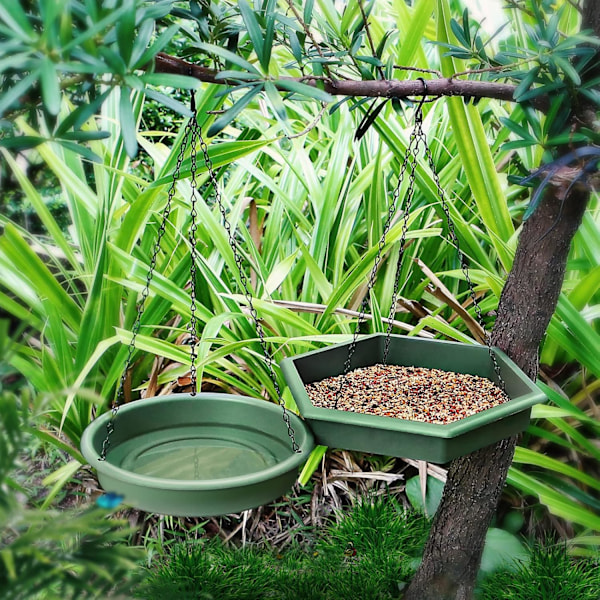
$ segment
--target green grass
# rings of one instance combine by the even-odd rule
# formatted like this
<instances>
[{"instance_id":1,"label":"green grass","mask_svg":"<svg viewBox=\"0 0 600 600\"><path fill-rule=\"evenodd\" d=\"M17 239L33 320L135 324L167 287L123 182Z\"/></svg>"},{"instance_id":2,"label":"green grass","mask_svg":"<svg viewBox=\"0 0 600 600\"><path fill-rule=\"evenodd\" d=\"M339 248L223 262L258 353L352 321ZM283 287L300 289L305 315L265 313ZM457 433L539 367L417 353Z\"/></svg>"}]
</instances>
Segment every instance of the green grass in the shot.
<instances>
[{"instance_id":1,"label":"green grass","mask_svg":"<svg viewBox=\"0 0 600 600\"><path fill-rule=\"evenodd\" d=\"M484 600L530 600L534 599L553 600L598 600L600 596L600 567L598 560L586 559L576 560L569 556L565 544L535 544L531 550L530 561L526 564L520 563L516 570L497 572L486 579L481 586L479 599Z\"/></svg>"},{"instance_id":2,"label":"green grass","mask_svg":"<svg viewBox=\"0 0 600 600\"><path fill-rule=\"evenodd\" d=\"M387 498L359 502L338 521L334 521L321 533L312 547L293 546L285 551L247 547L239 549L226 547L217 539L201 541L192 545L182 544L174 548L170 556L164 557L157 567L149 570L147 580L137 589L137 594L146 600L176 598L182 600L190 599L248 600L261 598L283 600L335 600L346 598L357 600L382 600L398 598L401 590L416 568L429 527L429 521L419 513L405 511Z\"/></svg>"},{"instance_id":3,"label":"green grass","mask_svg":"<svg viewBox=\"0 0 600 600\"><path fill-rule=\"evenodd\" d=\"M219 538L178 544L155 565L147 569L147 578L136 590L136 596L149 600L267 600L271 599L282 600L392 600L401 598L402 591L418 565L429 527L429 520L420 512L404 510L387 497L361 500L318 533L312 546L293 545L284 551L254 546L239 548L224 546ZM524 554L491 570L481 572L476 596L477 600L597 600L600 596L600 569L597 559L575 559L569 555L565 545L547 542L529 546Z\"/></svg>"}]
</instances>

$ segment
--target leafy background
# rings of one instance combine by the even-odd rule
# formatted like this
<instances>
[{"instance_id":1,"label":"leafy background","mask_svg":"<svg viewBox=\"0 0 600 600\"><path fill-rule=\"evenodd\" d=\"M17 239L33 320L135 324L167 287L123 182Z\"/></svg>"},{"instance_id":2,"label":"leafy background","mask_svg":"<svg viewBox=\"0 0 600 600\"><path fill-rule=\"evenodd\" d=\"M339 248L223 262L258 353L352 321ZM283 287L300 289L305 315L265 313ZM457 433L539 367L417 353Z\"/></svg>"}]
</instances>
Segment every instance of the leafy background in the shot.
<instances>
[{"instance_id":1,"label":"leafy background","mask_svg":"<svg viewBox=\"0 0 600 600\"><path fill-rule=\"evenodd\" d=\"M545 115L526 106L484 99L475 105L454 97L425 105L425 128L463 251L468 255L488 330L513 258L520 227L527 215L529 191L517 182L555 159L552 149L563 143L596 144L597 134L584 130L576 140L564 135L563 111L588 64L576 12L570 4L526 3L526 10L512 11L510 32L489 40L457 2L422 0L411 7L400 1L366 2L372 49L358 2L341 9L326 1L295 6L303 21L319 32L321 43L315 46L300 23L273 2L228 4L68 1L0 6L0 44L7 59L1 61L2 180L13 191L7 201L35 215L36 231L3 203L0 244L0 296L3 374L19 376L46 399L35 434L68 456L44 481L50 489L41 505L48 508L84 463L78 449L80 436L95 414L108 408L124 364L139 293L143 286L188 112L186 89L196 88L200 121L209 142L209 150L275 361L319 345L348 339L353 329L352 311L358 311L409 136L414 111L410 104L385 103L360 141L353 138L372 102L345 99L336 103L320 88L282 82L281 76L329 76L332 72L365 78L398 74L396 64L439 71L447 76L471 68L494 68L482 76L519 81L519 100L534 99L551 90L553 101ZM535 409L510 471L502 511L522 516L521 531L534 532L550 523L569 539L573 553L594 554L599 539L598 431L600 264L598 196L594 195L572 246L563 290L541 350L541 385L550 402ZM199 374L204 388L278 399L246 307L236 266L204 166L200 161L199 248ZM398 332L476 342L477 331L467 289L454 248L441 240L444 229L433 176L423 162L416 167L417 185L401 279L402 310L396 315ZM158 393L185 384L190 349L183 343L189 318L189 181L181 180L177 188L137 346L128 394ZM190 78L139 70L159 51L174 47L197 64L220 69L229 86L200 85ZM390 230L375 290L369 331L383 331L391 297L401 224L398 219ZM301 477L307 482L325 450L318 448ZM597 103L596 81L583 91ZM61 211L51 209L54 197L60 197ZM190 160L187 154L181 169L189 175ZM40 180L56 191L48 196ZM295 408L287 390L283 400Z\"/></svg>"}]
</instances>

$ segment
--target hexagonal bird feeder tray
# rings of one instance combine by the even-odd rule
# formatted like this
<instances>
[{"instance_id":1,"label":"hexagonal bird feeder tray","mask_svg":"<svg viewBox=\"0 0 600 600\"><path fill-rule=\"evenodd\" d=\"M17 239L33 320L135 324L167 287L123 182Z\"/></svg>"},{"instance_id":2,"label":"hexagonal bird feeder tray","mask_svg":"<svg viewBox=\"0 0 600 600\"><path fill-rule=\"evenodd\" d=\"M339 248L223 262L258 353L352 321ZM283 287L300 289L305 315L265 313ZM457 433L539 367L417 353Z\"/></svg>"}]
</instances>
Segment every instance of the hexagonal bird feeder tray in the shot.
<instances>
[{"instance_id":1,"label":"hexagonal bird feeder tray","mask_svg":"<svg viewBox=\"0 0 600 600\"><path fill-rule=\"evenodd\" d=\"M491 348L498 364L509 401L448 424L435 424L326 408L314 407L308 395L305 385L343 374L351 342L334 345L283 360L280 366L301 414L312 429L317 443L337 448L444 463L522 431L528 427L532 405L545 402L545 396L506 354L496 348ZM487 346L391 335L387 364L429 368L484 377L499 383ZM351 361L350 370L383 363L386 334L376 334L359 338Z\"/></svg>"}]
</instances>

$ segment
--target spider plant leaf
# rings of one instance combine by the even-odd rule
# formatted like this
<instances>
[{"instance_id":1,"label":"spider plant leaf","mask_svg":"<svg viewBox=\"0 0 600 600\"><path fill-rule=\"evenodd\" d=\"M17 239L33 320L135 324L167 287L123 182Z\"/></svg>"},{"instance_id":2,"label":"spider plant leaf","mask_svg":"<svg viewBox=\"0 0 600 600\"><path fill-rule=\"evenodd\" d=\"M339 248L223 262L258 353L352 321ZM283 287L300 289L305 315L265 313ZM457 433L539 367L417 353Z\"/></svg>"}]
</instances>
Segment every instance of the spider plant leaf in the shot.
<instances>
[{"instance_id":1,"label":"spider plant leaf","mask_svg":"<svg viewBox=\"0 0 600 600\"><path fill-rule=\"evenodd\" d=\"M76 472L80 469L83 464L78 461L72 460L57 469L44 479L42 483L47 486L51 486L41 506L42 510L49 507L54 499L74 476Z\"/></svg>"},{"instance_id":2,"label":"spider plant leaf","mask_svg":"<svg viewBox=\"0 0 600 600\"><path fill-rule=\"evenodd\" d=\"M58 144L74 153L78 154L86 160L92 163L102 164L102 160L100 156L84 145L63 139L59 140L55 140Z\"/></svg>"},{"instance_id":3,"label":"spider plant leaf","mask_svg":"<svg viewBox=\"0 0 600 600\"><path fill-rule=\"evenodd\" d=\"M213 137L228 125L248 106L257 95L263 91L264 84L260 83L252 86L250 90L241 98L234 103L232 107L225 111L209 128L207 133L208 137Z\"/></svg>"},{"instance_id":4,"label":"spider plant leaf","mask_svg":"<svg viewBox=\"0 0 600 600\"><path fill-rule=\"evenodd\" d=\"M120 97L119 112L119 116L121 128L121 134L128 155L131 159L136 156L138 150L137 137L137 123L135 118L132 104L128 89L122 87Z\"/></svg>"},{"instance_id":5,"label":"spider plant leaf","mask_svg":"<svg viewBox=\"0 0 600 600\"><path fill-rule=\"evenodd\" d=\"M584 508L578 503L567 497L562 493L541 482L533 476L525 473L512 465L509 469L507 480L513 486L525 493L536 497L555 515L593 530L597 531L600 527L600 517L588 510Z\"/></svg>"},{"instance_id":6,"label":"spider plant leaf","mask_svg":"<svg viewBox=\"0 0 600 600\"><path fill-rule=\"evenodd\" d=\"M515 454L513 460L514 463L540 467L548 471L557 473L565 476L571 479L578 481L587 486L600 491L600 481L596 478L563 462L530 449L519 446L515 450Z\"/></svg>"},{"instance_id":7,"label":"spider plant leaf","mask_svg":"<svg viewBox=\"0 0 600 600\"><path fill-rule=\"evenodd\" d=\"M274 266L265 284L265 290L268 295L273 294L289 274L293 266L296 261L299 250L295 250L297 251L286 257Z\"/></svg>"},{"instance_id":8,"label":"spider plant leaf","mask_svg":"<svg viewBox=\"0 0 600 600\"><path fill-rule=\"evenodd\" d=\"M396 26L400 32L402 43L395 59L396 63L402 65L413 65L426 66L428 63L425 56L422 45L423 39L432 39L428 34L428 30L432 22L432 15L435 9L437 0L422 0L412 5L412 12L403 0L398 0L394 2L394 8L398 15L396 22Z\"/></svg>"},{"instance_id":9,"label":"spider plant leaf","mask_svg":"<svg viewBox=\"0 0 600 600\"><path fill-rule=\"evenodd\" d=\"M56 279L41 259L31 248L12 224L6 223L4 234L0 239L0 253L11 263L11 270L14 275L18 274L36 288L34 289L38 299L46 298L56 306L60 306L66 324L76 332L79 327L79 308L71 297ZM40 304L36 304L31 308L39 314L44 313Z\"/></svg>"},{"instance_id":10,"label":"spider plant leaf","mask_svg":"<svg viewBox=\"0 0 600 600\"><path fill-rule=\"evenodd\" d=\"M587 304L591 302L600 288L600 264L585 274L568 295L568 298L575 310L580 311L584 309Z\"/></svg>"},{"instance_id":11,"label":"spider plant leaf","mask_svg":"<svg viewBox=\"0 0 600 600\"><path fill-rule=\"evenodd\" d=\"M298 481L301 486L305 486L312 476L314 472L318 469L327 450L327 446L317 445L310 454L299 475Z\"/></svg>"},{"instance_id":12,"label":"spider plant leaf","mask_svg":"<svg viewBox=\"0 0 600 600\"><path fill-rule=\"evenodd\" d=\"M493 245L504 268L509 269L512 263L512 257L503 244L514 235L514 228L506 201L506 194L497 172L478 108L472 105L465 106L460 98L448 98L447 105L453 130L455 134L456 143L472 193L483 222L489 234ZM448 0L439 0L438 36L441 42L450 42L450 34L448 26L450 12ZM454 59L441 57L442 71L446 76L461 70Z\"/></svg>"}]
</instances>

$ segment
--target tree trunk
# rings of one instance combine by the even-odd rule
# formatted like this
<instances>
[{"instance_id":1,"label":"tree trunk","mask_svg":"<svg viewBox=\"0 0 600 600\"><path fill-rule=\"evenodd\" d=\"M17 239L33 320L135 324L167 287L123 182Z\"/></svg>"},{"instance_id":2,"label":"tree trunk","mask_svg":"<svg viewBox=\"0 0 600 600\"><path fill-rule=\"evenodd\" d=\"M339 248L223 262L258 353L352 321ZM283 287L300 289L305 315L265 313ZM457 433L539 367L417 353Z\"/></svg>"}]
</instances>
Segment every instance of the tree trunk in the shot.
<instances>
[{"instance_id":1,"label":"tree trunk","mask_svg":"<svg viewBox=\"0 0 600 600\"><path fill-rule=\"evenodd\" d=\"M472 597L487 530L497 507L516 445L516 438L509 438L451 462L442 499L434 520L421 565L405 594L404 600L468 600ZM501 295L496 323L492 335L492 342L506 352L534 381L538 371L538 350L559 297L571 242L581 222L589 197L589 191L575 188L565 199L566 183L562 186L549 186L538 208L523 226L513 266ZM597 36L600 32L600 0L586 2L583 15L583 29L593 29ZM595 109L585 116L583 106L579 121L591 121L595 114Z\"/></svg>"},{"instance_id":2,"label":"tree trunk","mask_svg":"<svg viewBox=\"0 0 600 600\"><path fill-rule=\"evenodd\" d=\"M435 517L425 550L422 564L405 595L405 600L467 600L471 598L481 558L486 533L497 506L513 456L516 439L510 438L452 461L442 500ZM559 196L560 190L551 188L544 198L539 208L523 226L514 264L500 299L498 316L492 337L493 343L505 351L524 371L532 380L536 378L538 367L538 348L557 303L561 288L571 241L583 217L589 193L579 191L569 196L563 204Z\"/></svg>"}]
</instances>

